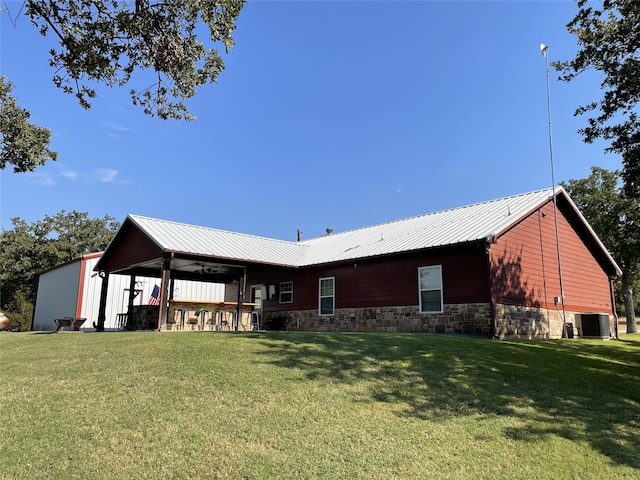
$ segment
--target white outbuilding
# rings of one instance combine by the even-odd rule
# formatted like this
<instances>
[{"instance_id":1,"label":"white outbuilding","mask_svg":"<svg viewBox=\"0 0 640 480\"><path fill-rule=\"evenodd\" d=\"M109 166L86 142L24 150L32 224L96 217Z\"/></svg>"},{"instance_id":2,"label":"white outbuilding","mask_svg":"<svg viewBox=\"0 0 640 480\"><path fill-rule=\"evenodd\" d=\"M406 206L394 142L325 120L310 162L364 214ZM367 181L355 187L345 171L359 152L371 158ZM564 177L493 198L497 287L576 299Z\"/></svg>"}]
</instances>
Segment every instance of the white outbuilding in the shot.
<instances>
[{"instance_id":1,"label":"white outbuilding","mask_svg":"<svg viewBox=\"0 0 640 480\"><path fill-rule=\"evenodd\" d=\"M94 323L97 322L102 284L102 277L93 270L103 252L84 255L74 260L41 272L38 276L35 305L31 329L38 331L52 331L57 329L54 320L65 317L86 318L81 330L88 331L95 331ZM109 279L106 309L105 330L110 331L120 330L123 326L122 322L126 315L131 287L131 276L112 274ZM212 302L224 302L225 286L221 283L216 283L185 280L174 280L172 298L177 299ZM145 305L153 305L156 300L154 289L160 282L158 278L136 276L135 281L134 294L134 307L141 307Z\"/></svg>"}]
</instances>

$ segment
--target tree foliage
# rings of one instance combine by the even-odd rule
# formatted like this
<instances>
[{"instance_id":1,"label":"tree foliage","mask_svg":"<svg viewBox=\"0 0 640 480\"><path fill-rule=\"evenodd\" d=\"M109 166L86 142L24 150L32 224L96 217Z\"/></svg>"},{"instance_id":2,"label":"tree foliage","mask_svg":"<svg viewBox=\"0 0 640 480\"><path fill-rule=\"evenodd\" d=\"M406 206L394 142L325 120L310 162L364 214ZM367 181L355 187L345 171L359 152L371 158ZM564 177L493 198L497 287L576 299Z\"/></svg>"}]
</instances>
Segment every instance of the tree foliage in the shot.
<instances>
[{"instance_id":1,"label":"tree foliage","mask_svg":"<svg viewBox=\"0 0 640 480\"><path fill-rule=\"evenodd\" d=\"M32 322L34 305L26 299L26 295L22 292L18 292L11 302L5 305L4 310L6 316L9 320L9 324L6 330L13 331L26 331L30 330Z\"/></svg>"},{"instance_id":2,"label":"tree foliage","mask_svg":"<svg viewBox=\"0 0 640 480\"><path fill-rule=\"evenodd\" d=\"M8 312L9 307L16 307L27 303L35 304L35 279L39 272L78 258L82 255L104 250L119 227L119 223L108 215L103 218L89 219L88 214L75 211L67 213L63 210L54 216L47 216L42 220L29 224L17 216L11 219L14 228L0 232L0 280L1 308Z\"/></svg>"},{"instance_id":3,"label":"tree foliage","mask_svg":"<svg viewBox=\"0 0 640 480\"><path fill-rule=\"evenodd\" d=\"M49 149L50 138L51 134L50 130L29 123L30 113L17 105L17 101L11 94L13 86L3 75L0 79L0 169L4 169L8 165L12 165L15 173L30 171L50 160L56 160L58 155Z\"/></svg>"},{"instance_id":4,"label":"tree foliage","mask_svg":"<svg viewBox=\"0 0 640 480\"><path fill-rule=\"evenodd\" d=\"M570 180L562 185L623 271L620 281L616 283L617 298L624 298L624 309L627 319L627 332L636 332L635 309L633 298L633 289L640 279L640 200L627 197L620 186L621 174L617 171L613 172L597 167L592 167L590 176L584 179Z\"/></svg>"},{"instance_id":5,"label":"tree foliage","mask_svg":"<svg viewBox=\"0 0 640 480\"><path fill-rule=\"evenodd\" d=\"M90 99L96 98L96 91L86 82L95 81L111 86L123 86L131 80L134 72L148 70L153 75L140 81L149 83L129 90L133 103L142 107L145 113L163 118L193 119L184 102L196 94L196 88L204 84L215 82L224 68L223 60L212 44L221 43L227 52L234 44L231 33L235 30L235 23L246 0L63 0L26 0L26 13L44 36L52 34L59 40L59 48L51 50L50 64L55 70L53 82L65 92L74 95L85 109L90 107ZM208 28L207 46L201 39L203 35L201 27Z\"/></svg>"},{"instance_id":6,"label":"tree foliage","mask_svg":"<svg viewBox=\"0 0 640 480\"><path fill-rule=\"evenodd\" d=\"M194 96L201 85L215 82L224 68L224 62L215 46L221 45L227 53L234 44L232 33L245 0L25 0L25 13L43 36L54 36L59 46L50 50L50 66L54 69L53 82L62 91L75 97L83 108L88 109L97 95L94 85L119 86L134 85L129 91L133 104L141 107L144 113L164 119L194 120L185 103ZM50 130L27 123L29 112L18 107L11 93L12 84L3 76L0 82L0 170L12 164L15 172L33 171L36 167L57 158L57 154L49 149Z\"/></svg>"},{"instance_id":7,"label":"tree foliage","mask_svg":"<svg viewBox=\"0 0 640 480\"><path fill-rule=\"evenodd\" d=\"M622 155L624 190L627 195L640 198L640 120L638 116L637 106L640 99L640 3L636 0L605 0L593 8L587 0L577 0L579 12L567 26L569 32L576 35L580 49L574 59L566 62L555 62L554 66L561 72L560 79L570 81L589 69L594 69L602 74L601 87L603 94L601 99L580 107L576 110L575 115L589 115L587 126L579 131L588 144L599 138L609 141L607 151Z\"/></svg>"}]
</instances>

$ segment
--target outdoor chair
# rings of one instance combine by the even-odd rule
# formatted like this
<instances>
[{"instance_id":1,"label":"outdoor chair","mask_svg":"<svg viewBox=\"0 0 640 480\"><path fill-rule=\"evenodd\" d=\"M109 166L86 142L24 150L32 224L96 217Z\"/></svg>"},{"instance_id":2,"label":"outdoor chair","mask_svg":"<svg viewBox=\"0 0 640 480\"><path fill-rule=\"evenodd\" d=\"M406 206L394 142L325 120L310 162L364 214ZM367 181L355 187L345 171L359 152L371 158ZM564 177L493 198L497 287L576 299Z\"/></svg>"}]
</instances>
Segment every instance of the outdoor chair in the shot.
<instances>
[{"instance_id":1,"label":"outdoor chair","mask_svg":"<svg viewBox=\"0 0 640 480\"><path fill-rule=\"evenodd\" d=\"M251 314L251 327L250 327L252 331L256 331L260 329L260 313L256 311L252 311Z\"/></svg>"},{"instance_id":2,"label":"outdoor chair","mask_svg":"<svg viewBox=\"0 0 640 480\"><path fill-rule=\"evenodd\" d=\"M190 330L194 330L199 329L199 324L198 326L199 321L197 317L191 317L188 319L188 323Z\"/></svg>"}]
</instances>

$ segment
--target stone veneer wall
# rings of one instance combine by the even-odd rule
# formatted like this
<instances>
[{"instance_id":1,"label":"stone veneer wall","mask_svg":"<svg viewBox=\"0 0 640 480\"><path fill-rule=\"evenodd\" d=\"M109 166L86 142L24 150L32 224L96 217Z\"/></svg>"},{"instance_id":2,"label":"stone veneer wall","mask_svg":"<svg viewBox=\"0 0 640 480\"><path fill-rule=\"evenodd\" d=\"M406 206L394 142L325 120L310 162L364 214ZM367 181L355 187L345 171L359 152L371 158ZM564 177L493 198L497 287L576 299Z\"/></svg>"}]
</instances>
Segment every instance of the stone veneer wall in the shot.
<instances>
[{"instance_id":1,"label":"stone veneer wall","mask_svg":"<svg viewBox=\"0 0 640 480\"><path fill-rule=\"evenodd\" d=\"M496 335L503 338L545 338L548 330L550 338L563 338L563 331L562 310L548 309L499 304L494 307L496 311ZM569 337L582 337L581 321L576 317L580 312L565 311ZM616 336L614 316L609 315L610 332L612 337Z\"/></svg>"},{"instance_id":2,"label":"stone veneer wall","mask_svg":"<svg viewBox=\"0 0 640 480\"><path fill-rule=\"evenodd\" d=\"M334 315L328 316L320 316L316 310L312 310L281 312L264 312L263 323L278 317L287 317L287 330L326 332L382 332L393 333L397 332L457 334L491 336L491 306L487 303L473 303L468 304L444 305L444 313L436 314L419 313L418 306L404 306L340 309L336 309Z\"/></svg>"},{"instance_id":3,"label":"stone veneer wall","mask_svg":"<svg viewBox=\"0 0 640 480\"><path fill-rule=\"evenodd\" d=\"M153 329L157 327L159 311L159 306L155 305L134 305L132 311L132 317L135 322L136 329Z\"/></svg>"},{"instance_id":4,"label":"stone veneer wall","mask_svg":"<svg viewBox=\"0 0 640 480\"><path fill-rule=\"evenodd\" d=\"M297 331L336 332L436 333L447 334L477 335L489 337L493 334L500 338L545 338L548 330L551 338L561 338L563 334L562 312L557 310L499 304L495 305L495 316L496 320L495 333L491 327L491 305L487 303L445 305L443 314L429 314L419 313L417 306L376 307L370 308L336 309L333 316L320 316L316 310L291 311L287 312L264 312L263 324L278 317L287 317L286 329ZM570 329L569 336L581 337L581 323L576 317L577 312L566 311L567 324ZM611 337L616 335L614 316L609 315Z\"/></svg>"}]
</instances>

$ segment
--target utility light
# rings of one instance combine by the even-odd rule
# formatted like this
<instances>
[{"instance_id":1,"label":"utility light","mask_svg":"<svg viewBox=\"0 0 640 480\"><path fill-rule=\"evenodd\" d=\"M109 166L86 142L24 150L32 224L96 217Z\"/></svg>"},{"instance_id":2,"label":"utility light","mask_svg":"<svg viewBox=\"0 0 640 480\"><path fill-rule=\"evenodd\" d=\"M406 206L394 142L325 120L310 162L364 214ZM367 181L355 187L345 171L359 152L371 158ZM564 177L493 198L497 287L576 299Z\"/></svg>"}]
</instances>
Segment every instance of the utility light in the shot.
<instances>
[{"instance_id":1,"label":"utility light","mask_svg":"<svg viewBox=\"0 0 640 480\"><path fill-rule=\"evenodd\" d=\"M540 46L540 51L543 57L546 57L549 47L546 45L541 43Z\"/></svg>"}]
</instances>

